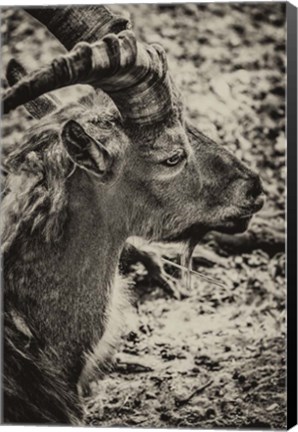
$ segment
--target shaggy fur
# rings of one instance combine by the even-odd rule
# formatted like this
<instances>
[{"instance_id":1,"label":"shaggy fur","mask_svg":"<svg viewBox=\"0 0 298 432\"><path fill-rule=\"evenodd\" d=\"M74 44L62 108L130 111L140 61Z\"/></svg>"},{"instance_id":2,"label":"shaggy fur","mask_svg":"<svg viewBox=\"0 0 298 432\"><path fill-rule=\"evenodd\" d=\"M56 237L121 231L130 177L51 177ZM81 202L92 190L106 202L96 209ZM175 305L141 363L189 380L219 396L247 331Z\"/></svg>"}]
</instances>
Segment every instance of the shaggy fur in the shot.
<instances>
[{"instance_id":1,"label":"shaggy fur","mask_svg":"<svg viewBox=\"0 0 298 432\"><path fill-rule=\"evenodd\" d=\"M5 313L4 320L4 348L3 389L4 422L7 424L49 424L54 423L63 425L70 424L80 425L82 414L79 400L75 393L70 391L57 372L52 363L42 353L42 344L36 335L21 328L15 323L16 317L13 318L11 313Z\"/></svg>"},{"instance_id":2,"label":"shaggy fur","mask_svg":"<svg viewBox=\"0 0 298 432\"><path fill-rule=\"evenodd\" d=\"M79 389L85 396L89 394L89 384L92 380L101 375L111 368L113 360L113 357L119 345L120 337L123 332L123 326L125 322L124 313L130 308L130 299L131 295L127 288L127 282L124 282L118 274L112 288L111 286L111 295L105 316L105 326L106 330L98 344L91 348L90 352L85 354L85 365L79 379Z\"/></svg>"},{"instance_id":3,"label":"shaggy fur","mask_svg":"<svg viewBox=\"0 0 298 432\"><path fill-rule=\"evenodd\" d=\"M21 303L28 302L29 311L33 298L28 298L25 289L30 280L26 275L32 266L38 266L34 251L36 242L44 242L44 250L52 248L54 254L55 247L59 247L68 215L69 193L66 186L69 177L73 175L75 166L68 156L61 142L60 133L61 125L69 116L73 118L81 117L86 112L81 104L79 109L75 107L69 109L66 118L64 109L27 132L21 145L13 150L4 161L5 166L3 184L2 219L1 223L5 286L4 299L6 313L4 325L5 329L4 358L4 422L9 423L38 423L77 424L82 415L75 381L66 379L64 370L56 366L63 361L57 352L49 347L44 334L40 334L31 324L30 311L27 319L20 318L19 301L20 294L25 295ZM115 290L108 307L102 318L108 328L102 339L101 348L95 348L100 361L107 362L113 352L122 323L121 317L124 311L125 296ZM90 100L86 99L90 129L100 127L104 134L108 134L116 116L106 114L104 120L90 110ZM87 362L85 370L94 377L93 368L101 362L97 362L90 346L89 353L84 354ZM16 267L17 251L21 249L22 262ZM85 371L84 378L86 383L90 380ZM23 277L20 265L26 270ZM18 312L14 313L15 307Z\"/></svg>"},{"instance_id":4,"label":"shaggy fur","mask_svg":"<svg viewBox=\"0 0 298 432\"><path fill-rule=\"evenodd\" d=\"M6 163L12 173L7 177L6 188L6 196L3 201L2 210L2 221L3 225L2 242L3 253L9 250L18 239L20 235L31 234L38 230L46 242L58 239L66 217L67 198L65 192L66 174L70 164L59 142L58 134L51 130L45 130L28 138L31 148L26 143L24 147L14 152Z\"/></svg>"},{"instance_id":5,"label":"shaggy fur","mask_svg":"<svg viewBox=\"0 0 298 432\"><path fill-rule=\"evenodd\" d=\"M83 105L70 107L66 110L61 110L43 121L25 134L23 143L10 152L3 162L5 174L9 173L2 184L4 192L4 199L2 205L2 220L1 225L2 253L8 251L17 240L19 235L25 231L26 235L38 230L46 242L57 241L61 235L66 217L68 198L66 194L65 186L67 175L71 175L74 167L61 143L60 133L62 124L69 118L80 118L87 112L89 124L110 133L110 129L119 119L113 110L107 113L102 117L98 111L93 112L96 96L90 96L82 101Z\"/></svg>"}]
</instances>

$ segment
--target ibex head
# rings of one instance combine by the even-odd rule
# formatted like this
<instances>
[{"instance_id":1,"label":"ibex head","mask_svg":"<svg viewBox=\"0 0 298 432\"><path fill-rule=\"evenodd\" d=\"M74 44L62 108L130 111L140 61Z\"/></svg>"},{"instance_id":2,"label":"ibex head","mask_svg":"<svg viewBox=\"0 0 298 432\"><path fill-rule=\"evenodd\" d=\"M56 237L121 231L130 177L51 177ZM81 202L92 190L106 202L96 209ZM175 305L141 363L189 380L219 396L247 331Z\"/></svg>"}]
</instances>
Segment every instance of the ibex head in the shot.
<instances>
[{"instance_id":1,"label":"ibex head","mask_svg":"<svg viewBox=\"0 0 298 432\"><path fill-rule=\"evenodd\" d=\"M21 104L25 104L51 90L78 83L92 85L96 92L99 88L109 95L118 109L118 114L108 121L104 115L98 119L87 111L76 118L71 118L61 126L61 140L70 159L77 168L73 177L79 176L80 181L88 182L98 189L100 196L105 196L104 205L119 213L119 218L127 227L128 235L139 235L161 240L187 240L192 237L198 240L207 230L218 230L237 232L245 230L252 215L262 207L263 203L261 182L258 176L227 151L203 135L185 121L180 97L169 74L164 50L158 46L146 46L136 42L133 32L126 30L117 34L111 34L94 43L80 43L68 54L54 61L51 65L25 77L8 91L4 98L4 111L8 111Z\"/></svg>"}]
</instances>

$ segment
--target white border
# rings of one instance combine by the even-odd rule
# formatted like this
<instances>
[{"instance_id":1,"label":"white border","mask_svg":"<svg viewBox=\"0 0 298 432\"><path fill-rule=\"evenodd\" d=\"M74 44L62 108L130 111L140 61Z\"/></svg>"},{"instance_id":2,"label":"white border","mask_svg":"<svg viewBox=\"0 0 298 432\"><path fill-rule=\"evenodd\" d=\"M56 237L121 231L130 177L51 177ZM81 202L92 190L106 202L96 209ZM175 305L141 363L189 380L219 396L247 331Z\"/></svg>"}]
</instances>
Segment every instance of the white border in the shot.
<instances>
[{"instance_id":1,"label":"white border","mask_svg":"<svg viewBox=\"0 0 298 432\"><path fill-rule=\"evenodd\" d=\"M207 0L201 0L196 2L191 0L186 2L179 0L164 0L160 1L152 0L141 1L135 0L115 0L117 1L110 0L106 0L101 2L97 0L89 0L85 3L84 0L61 1L57 0L36 1L34 0L29 1L23 0L17 0L17 2L11 0L7 0L0 4L1 7L10 6L37 6L60 5L65 5L69 4L73 5L94 4L120 4L143 3L147 4L154 3L167 3L171 4L176 3L228 3L228 1L222 0L213 1ZM237 3L246 2L255 2L259 0L233 0ZM261 2L271 2L280 3L280 0L265 0ZM289 2L298 7L298 0L292 0Z\"/></svg>"}]
</instances>

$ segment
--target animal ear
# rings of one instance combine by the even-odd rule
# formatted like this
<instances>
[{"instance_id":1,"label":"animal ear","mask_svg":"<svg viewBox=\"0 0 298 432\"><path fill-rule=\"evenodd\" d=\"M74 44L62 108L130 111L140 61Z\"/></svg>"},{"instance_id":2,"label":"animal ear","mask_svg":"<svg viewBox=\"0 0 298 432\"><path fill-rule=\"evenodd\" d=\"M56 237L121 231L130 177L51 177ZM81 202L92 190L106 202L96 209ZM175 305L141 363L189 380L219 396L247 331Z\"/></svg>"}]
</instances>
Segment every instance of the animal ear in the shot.
<instances>
[{"instance_id":1,"label":"animal ear","mask_svg":"<svg viewBox=\"0 0 298 432\"><path fill-rule=\"evenodd\" d=\"M64 125L61 136L62 137L62 141L70 157L73 161L76 164L81 168L87 170L103 180L106 180L108 175L111 173L112 157L104 146L89 135L85 131L76 121L70 120Z\"/></svg>"}]
</instances>

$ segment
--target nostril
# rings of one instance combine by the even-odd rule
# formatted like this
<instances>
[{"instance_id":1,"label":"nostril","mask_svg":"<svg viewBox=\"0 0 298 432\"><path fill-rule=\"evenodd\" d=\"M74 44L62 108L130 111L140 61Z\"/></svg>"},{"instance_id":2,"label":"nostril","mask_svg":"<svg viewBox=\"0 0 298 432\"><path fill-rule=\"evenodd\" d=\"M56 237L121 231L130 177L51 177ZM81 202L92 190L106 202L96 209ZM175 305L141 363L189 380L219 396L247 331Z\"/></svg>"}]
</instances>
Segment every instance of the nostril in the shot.
<instances>
[{"instance_id":1,"label":"nostril","mask_svg":"<svg viewBox=\"0 0 298 432\"><path fill-rule=\"evenodd\" d=\"M250 181L250 184L247 191L247 197L250 198L256 198L264 192L260 178L257 176Z\"/></svg>"}]
</instances>

